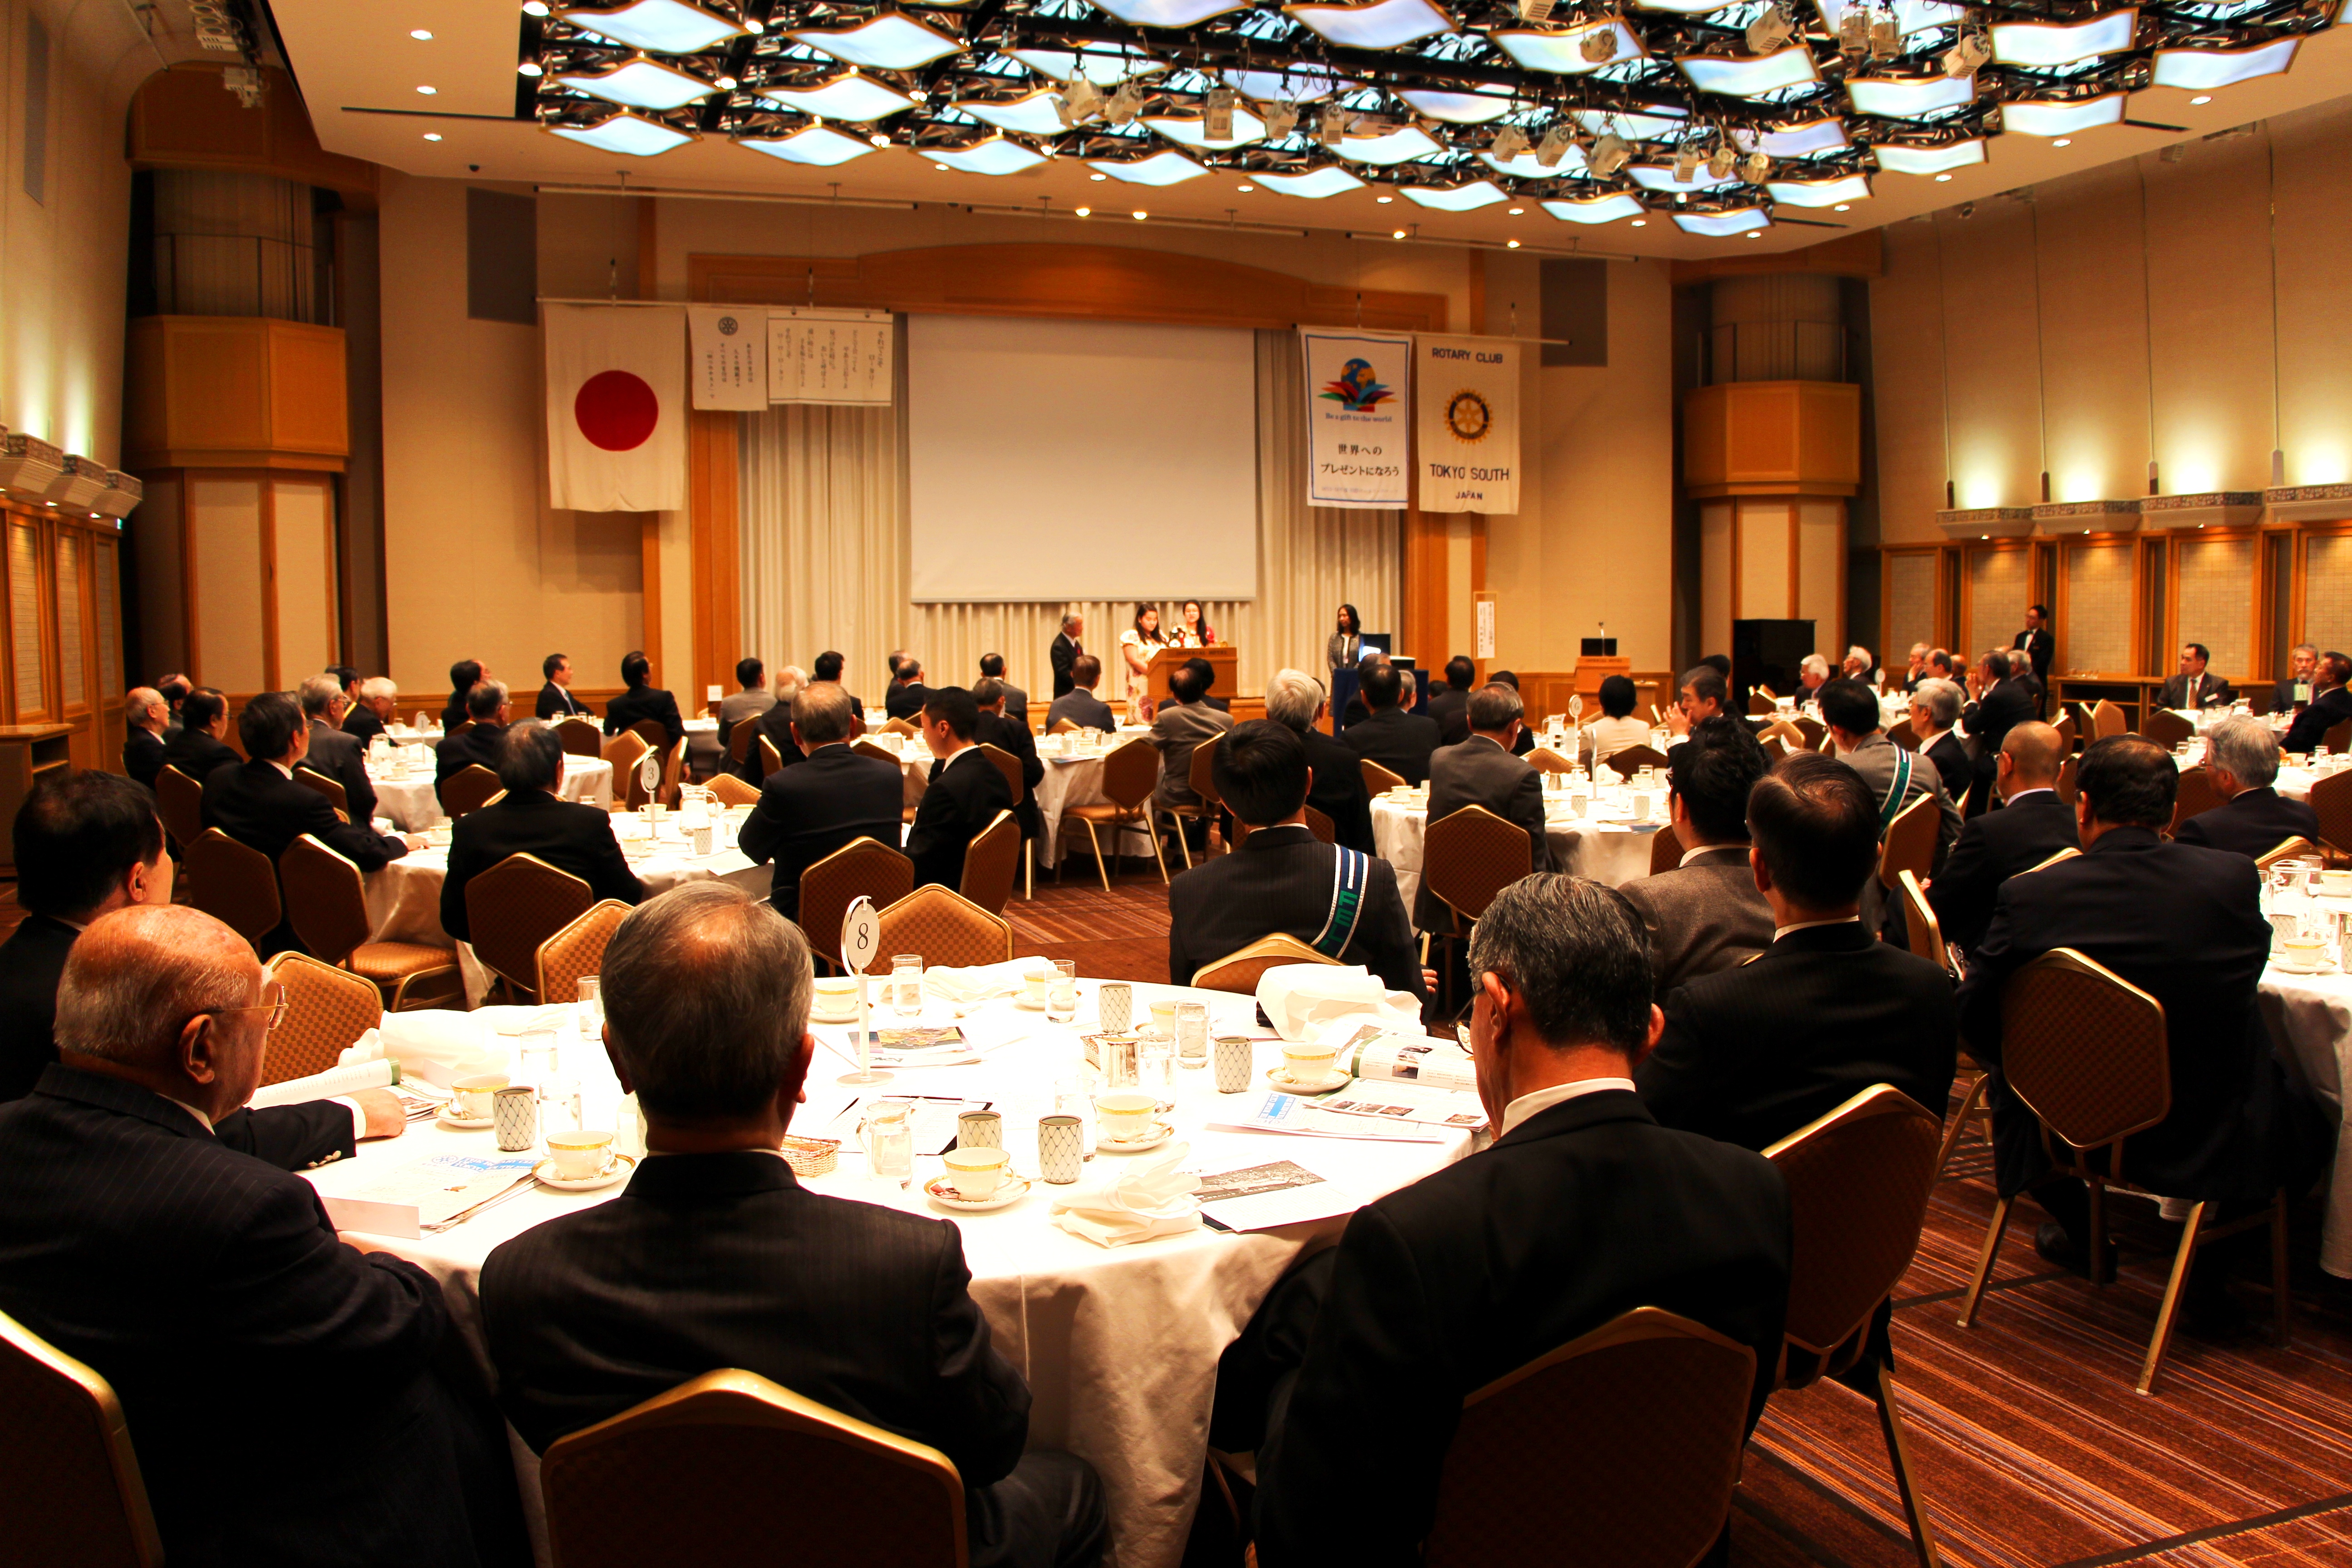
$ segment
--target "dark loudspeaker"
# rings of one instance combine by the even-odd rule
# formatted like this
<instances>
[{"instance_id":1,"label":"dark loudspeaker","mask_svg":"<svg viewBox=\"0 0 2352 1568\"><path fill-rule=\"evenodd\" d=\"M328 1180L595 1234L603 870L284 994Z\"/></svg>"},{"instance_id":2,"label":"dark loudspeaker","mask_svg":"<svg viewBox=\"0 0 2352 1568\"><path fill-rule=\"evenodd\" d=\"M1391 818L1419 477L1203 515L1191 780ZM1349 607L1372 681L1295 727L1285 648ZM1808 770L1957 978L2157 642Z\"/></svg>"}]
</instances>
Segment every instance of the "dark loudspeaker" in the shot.
<instances>
[{"instance_id":1,"label":"dark loudspeaker","mask_svg":"<svg viewBox=\"0 0 2352 1568\"><path fill-rule=\"evenodd\" d=\"M1793 696L1800 689L1800 668L1805 657L1815 651L1813 619L1743 619L1733 622L1732 650L1731 712L1745 713L1751 692L1760 684L1782 698Z\"/></svg>"}]
</instances>

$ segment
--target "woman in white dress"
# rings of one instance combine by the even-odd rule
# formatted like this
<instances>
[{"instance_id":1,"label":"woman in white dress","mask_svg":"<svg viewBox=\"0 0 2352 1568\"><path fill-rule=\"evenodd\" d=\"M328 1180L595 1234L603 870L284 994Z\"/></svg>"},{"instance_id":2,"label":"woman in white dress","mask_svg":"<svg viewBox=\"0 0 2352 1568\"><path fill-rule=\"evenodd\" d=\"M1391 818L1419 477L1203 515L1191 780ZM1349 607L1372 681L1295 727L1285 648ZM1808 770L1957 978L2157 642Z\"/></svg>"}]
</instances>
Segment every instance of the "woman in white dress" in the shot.
<instances>
[{"instance_id":1,"label":"woman in white dress","mask_svg":"<svg viewBox=\"0 0 2352 1568\"><path fill-rule=\"evenodd\" d=\"M1150 659L1160 649L1172 645L1160 631L1158 607L1148 604L1139 604L1130 628L1121 634L1118 643L1126 672L1124 694L1130 721L1138 717Z\"/></svg>"},{"instance_id":2,"label":"woman in white dress","mask_svg":"<svg viewBox=\"0 0 2352 1568\"><path fill-rule=\"evenodd\" d=\"M1591 766L1597 767L1616 752L1650 742L1650 726L1632 715L1638 691L1628 677L1612 675L1603 679L1597 693L1604 716L1585 729Z\"/></svg>"}]
</instances>

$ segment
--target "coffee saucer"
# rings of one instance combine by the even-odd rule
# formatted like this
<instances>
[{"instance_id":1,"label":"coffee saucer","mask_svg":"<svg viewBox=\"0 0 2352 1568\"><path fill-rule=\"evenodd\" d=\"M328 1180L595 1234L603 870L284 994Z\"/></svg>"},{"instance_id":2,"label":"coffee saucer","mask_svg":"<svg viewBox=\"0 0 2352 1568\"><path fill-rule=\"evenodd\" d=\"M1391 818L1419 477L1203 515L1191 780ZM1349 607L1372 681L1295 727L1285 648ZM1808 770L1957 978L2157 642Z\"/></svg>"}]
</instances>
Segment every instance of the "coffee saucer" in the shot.
<instances>
[{"instance_id":1,"label":"coffee saucer","mask_svg":"<svg viewBox=\"0 0 2352 1568\"><path fill-rule=\"evenodd\" d=\"M926 1195L943 1207L958 1212L982 1213L1003 1209L1019 1201L1027 1194L1031 1185L1026 1178L1007 1173L990 1197L980 1200L966 1199L958 1194L949 1176L941 1175L923 1184Z\"/></svg>"},{"instance_id":2,"label":"coffee saucer","mask_svg":"<svg viewBox=\"0 0 2352 1568\"><path fill-rule=\"evenodd\" d=\"M858 1016L854 1003L846 1011L836 1013L818 1010L813 1007L810 1016L812 1021L828 1024L855 1024Z\"/></svg>"},{"instance_id":3,"label":"coffee saucer","mask_svg":"<svg viewBox=\"0 0 2352 1568\"><path fill-rule=\"evenodd\" d=\"M1265 1076L1278 1090L1299 1095L1320 1095L1341 1088L1352 1080L1348 1073L1333 1068L1318 1080L1293 1079L1283 1067L1266 1068Z\"/></svg>"},{"instance_id":4,"label":"coffee saucer","mask_svg":"<svg viewBox=\"0 0 2352 1568\"><path fill-rule=\"evenodd\" d=\"M532 1175L542 1184L558 1190L578 1192L598 1190L625 1179L633 1173L636 1161L631 1156L615 1152L605 1170L590 1177L574 1179L562 1176L552 1158L541 1161L532 1170Z\"/></svg>"},{"instance_id":5,"label":"coffee saucer","mask_svg":"<svg viewBox=\"0 0 2352 1568\"><path fill-rule=\"evenodd\" d=\"M2279 958L2274 958L2269 962L2269 968L2278 973L2304 976L2326 976L2339 973L2339 968L2335 963L2324 960L2317 964L2306 967L2289 963Z\"/></svg>"},{"instance_id":6,"label":"coffee saucer","mask_svg":"<svg viewBox=\"0 0 2352 1568\"><path fill-rule=\"evenodd\" d=\"M1107 1137L1098 1137L1097 1141L1097 1152L1134 1153L1150 1150L1166 1142L1173 1134L1172 1124L1161 1121L1153 1123L1153 1131L1143 1138L1130 1141L1117 1140Z\"/></svg>"},{"instance_id":7,"label":"coffee saucer","mask_svg":"<svg viewBox=\"0 0 2352 1568\"><path fill-rule=\"evenodd\" d=\"M436 1120L439 1125L455 1130L479 1130L492 1128L497 1124L495 1115L478 1119L455 1116L448 1109L445 1108L436 1113Z\"/></svg>"}]
</instances>

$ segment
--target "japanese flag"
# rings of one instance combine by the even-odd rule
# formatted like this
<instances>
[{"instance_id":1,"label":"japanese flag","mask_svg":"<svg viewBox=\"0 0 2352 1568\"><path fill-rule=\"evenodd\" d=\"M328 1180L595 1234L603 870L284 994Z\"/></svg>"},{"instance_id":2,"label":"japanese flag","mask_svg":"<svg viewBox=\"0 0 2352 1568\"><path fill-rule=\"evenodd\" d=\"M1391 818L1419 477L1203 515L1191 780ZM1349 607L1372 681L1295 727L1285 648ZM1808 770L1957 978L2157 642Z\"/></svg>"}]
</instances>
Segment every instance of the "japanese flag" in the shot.
<instances>
[{"instance_id":1,"label":"japanese flag","mask_svg":"<svg viewBox=\"0 0 2352 1568\"><path fill-rule=\"evenodd\" d=\"M681 308L551 306L543 307L549 443L550 503L554 508L595 511L683 510L687 504L685 315Z\"/></svg>"}]
</instances>

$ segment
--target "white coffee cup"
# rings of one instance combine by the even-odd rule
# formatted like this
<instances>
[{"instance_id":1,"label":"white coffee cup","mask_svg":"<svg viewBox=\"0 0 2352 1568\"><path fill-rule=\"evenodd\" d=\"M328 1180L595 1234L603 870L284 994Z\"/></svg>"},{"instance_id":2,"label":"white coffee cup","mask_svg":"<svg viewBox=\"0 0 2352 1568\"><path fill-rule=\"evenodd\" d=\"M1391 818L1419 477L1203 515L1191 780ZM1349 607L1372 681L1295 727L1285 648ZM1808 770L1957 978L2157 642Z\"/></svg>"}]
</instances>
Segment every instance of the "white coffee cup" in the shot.
<instances>
[{"instance_id":1,"label":"white coffee cup","mask_svg":"<svg viewBox=\"0 0 2352 1568\"><path fill-rule=\"evenodd\" d=\"M460 1079L453 1083L450 1108L453 1114L466 1120L486 1120L493 1114L495 1094L499 1089L508 1087L510 1080L507 1074L489 1074Z\"/></svg>"},{"instance_id":2,"label":"white coffee cup","mask_svg":"<svg viewBox=\"0 0 2352 1568\"><path fill-rule=\"evenodd\" d=\"M2326 944L2320 938L2295 936L2284 938L2281 943L2282 955L2289 967L2306 970L2316 969L2324 961Z\"/></svg>"},{"instance_id":3,"label":"white coffee cup","mask_svg":"<svg viewBox=\"0 0 2352 1568\"><path fill-rule=\"evenodd\" d=\"M1097 1125L1104 1138L1122 1142L1133 1142L1147 1137L1151 1130L1158 1101L1154 1096L1138 1091L1119 1090L1098 1095L1095 1100Z\"/></svg>"},{"instance_id":4,"label":"white coffee cup","mask_svg":"<svg viewBox=\"0 0 2352 1568\"><path fill-rule=\"evenodd\" d=\"M585 1180L603 1173L609 1164L614 1134L607 1130L549 1133L544 1140L559 1174L566 1180Z\"/></svg>"},{"instance_id":5,"label":"white coffee cup","mask_svg":"<svg viewBox=\"0 0 2352 1568\"><path fill-rule=\"evenodd\" d=\"M2352 870L2324 870L2319 874L2320 890L2329 897L2352 897Z\"/></svg>"},{"instance_id":6,"label":"white coffee cup","mask_svg":"<svg viewBox=\"0 0 2352 1568\"><path fill-rule=\"evenodd\" d=\"M1328 1078L1334 1068L1336 1050L1328 1045L1320 1046L1304 1042L1292 1042L1283 1045L1284 1073L1293 1083L1320 1083Z\"/></svg>"},{"instance_id":7,"label":"white coffee cup","mask_svg":"<svg viewBox=\"0 0 2352 1568\"><path fill-rule=\"evenodd\" d=\"M821 1016L835 1018L845 1017L855 1012L857 999L857 983L854 978L828 977L814 982L814 1012Z\"/></svg>"},{"instance_id":8,"label":"white coffee cup","mask_svg":"<svg viewBox=\"0 0 2352 1568\"><path fill-rule=\"evenodd\" d=\"M951 1184L959 1196L969 1201L984 1201L996 1192L1003 1177L1007 1161L1006 1152L1000 1147L951 1149L943 1158Z\"/></svg>"},{"instance_id":9,"label":"white coffee cup","mask_svg":"<svg viewBox=\"0 0 2352 1568\"><path fill-rule=\"evenodd\" d=\"M1042 1008L1046 1005L1049 981L1050 977L1041 973L1033 973L1023 975L1023 1000L1029 1006Z\"/></svg>"}]
</instances>

